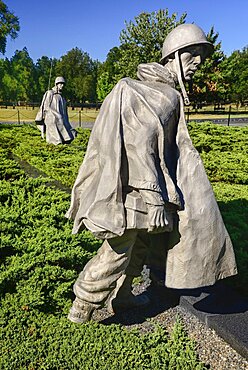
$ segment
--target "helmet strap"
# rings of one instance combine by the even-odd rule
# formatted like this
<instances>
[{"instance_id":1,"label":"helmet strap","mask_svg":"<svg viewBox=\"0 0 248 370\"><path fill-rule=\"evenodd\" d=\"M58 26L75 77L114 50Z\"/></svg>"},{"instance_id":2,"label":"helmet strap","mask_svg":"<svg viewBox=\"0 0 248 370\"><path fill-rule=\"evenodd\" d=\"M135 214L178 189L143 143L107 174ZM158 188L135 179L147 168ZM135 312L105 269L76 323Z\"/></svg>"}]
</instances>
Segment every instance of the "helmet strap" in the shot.
<instances>
[{"instance_id":1,"label":"helmet strap","mask_svg":"<svg viewBox=\"0 0 248 370\"><path fill-rule=\"evenodd\" d=\"M190 105L190 101L187 94L182 78L182 73L183 73L180 62L179 51L176 51L175 54L175 59L177 72L177 76L180 87L184 100L185 105Z\"/></svg>"}]
</instances>

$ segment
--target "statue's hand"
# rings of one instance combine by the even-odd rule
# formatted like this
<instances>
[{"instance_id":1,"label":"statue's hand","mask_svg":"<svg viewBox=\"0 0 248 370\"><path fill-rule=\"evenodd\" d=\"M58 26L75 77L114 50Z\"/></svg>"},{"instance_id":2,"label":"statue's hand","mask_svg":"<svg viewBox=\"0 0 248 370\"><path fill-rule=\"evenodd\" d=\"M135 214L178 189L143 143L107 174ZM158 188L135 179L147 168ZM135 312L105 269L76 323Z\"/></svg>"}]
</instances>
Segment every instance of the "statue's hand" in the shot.
<instances>
[{"instance_id":1,"label":"statue's hand","mask_svg":"<svg viewBox=\"0 0 248 370\"><path fill-rule=\"evenodd\" d=\"M149 203L148 208L148 232L152 232L155 231L159 232L161 229L161 232L167 227L169 223L167 217L166 211L164 206L162 205L157 206L151 205Z\"/></svg>"}]
</instances>

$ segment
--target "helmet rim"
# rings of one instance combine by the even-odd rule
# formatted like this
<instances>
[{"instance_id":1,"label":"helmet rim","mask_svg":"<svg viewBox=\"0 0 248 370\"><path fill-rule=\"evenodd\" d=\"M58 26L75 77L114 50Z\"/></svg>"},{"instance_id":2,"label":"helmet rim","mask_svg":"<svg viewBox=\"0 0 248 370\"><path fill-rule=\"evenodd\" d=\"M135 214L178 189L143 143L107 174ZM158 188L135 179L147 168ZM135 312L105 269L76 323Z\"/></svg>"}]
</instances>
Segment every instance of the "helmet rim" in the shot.
<instances>
[{"instance_id":1,"label":"helmet rim","mask_svg":"<svg viewBox=\"0 0 248 370\"><path fill-rule=\"evenodd\" d=\"M206 36L204 32L198 25L194 24L189 24L185 23L178 26L173 29L167 36L164 41L162 49L162 58L160 59L160 63L164 63L166 59L177 51L184 49L190 46L196 45L201 45L205 51L206 56L212 53L214 48L213 44L207 40Z\"/></svg>"},{"instance_id":2,"label":"helmet rim","mask_svg":"<svg viewBox=\"0 0 248 370\"><path fill-rule=\"evenodd\" d=\"M185 49L186 48L190 46L196 45L202 45L208 52L206 54L207 56L211 54L214 48L212 43L209 42L207 41L203 41L198 43L194 42L188 43L181 47L177 47L173 49L162 57L159 62L163 64L168 57L176 52L176 51Z\"/></svg>"},{"instance_id":3,"label":"helmet rim","mask_svg":"<svg viewBox=\"0 0 248 370\"><path fill-rule=\"evenodd\" d=\"M61 76L57 76L59 77L56 77L55 81L55 85L59 84L60 83L66 84L65 83L65 79Z\"/></svg>"}]
</instances>

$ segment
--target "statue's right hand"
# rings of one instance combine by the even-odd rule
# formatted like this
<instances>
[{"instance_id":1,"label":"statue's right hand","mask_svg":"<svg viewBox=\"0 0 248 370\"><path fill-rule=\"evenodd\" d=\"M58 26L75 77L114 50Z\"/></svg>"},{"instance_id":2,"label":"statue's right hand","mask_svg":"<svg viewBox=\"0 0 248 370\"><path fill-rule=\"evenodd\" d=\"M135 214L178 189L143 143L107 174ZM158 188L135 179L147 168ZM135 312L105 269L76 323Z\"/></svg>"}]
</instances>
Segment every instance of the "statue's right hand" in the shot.
<instances>
[{"instance_id":1,"label":"statue's right hand","mask_svg":"<svg viewBox=\"0 0 248 370\"><path fill-rule=\"evenodd\" d=\"M161 228L161 232L164 230L169 223L167 217L166 211L164 205L154 206L156 205L149 205L151 204L147 205L148 209L148 232L152 232L156 231L159 232Z\"/></svg>"}]
</instances>

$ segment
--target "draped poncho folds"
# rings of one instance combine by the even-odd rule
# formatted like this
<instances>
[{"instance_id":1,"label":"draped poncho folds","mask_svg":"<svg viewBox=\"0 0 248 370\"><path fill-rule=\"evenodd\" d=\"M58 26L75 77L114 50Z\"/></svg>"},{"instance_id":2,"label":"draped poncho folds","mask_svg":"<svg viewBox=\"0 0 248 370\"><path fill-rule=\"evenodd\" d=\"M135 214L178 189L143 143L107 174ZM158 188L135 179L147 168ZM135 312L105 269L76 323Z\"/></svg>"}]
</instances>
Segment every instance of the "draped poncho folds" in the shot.
<instances>
[{"instance_id":1,"label":"draped poncho folds","mask_svg":"<svg viewBox=\"0 0 248 370\"><path fill-rule=\"evenodd\" d=\"M225 227L211 187L198 152L194 148L188 133L184 116L182 99L178 91L174 89L174 81L167 68L156 63L140 65L138 71L139 81L128 78L121 79L103 103L93 128L85 157L80 169L72 191L71 207L65 216L74 220L73 234L86 227L98 238L110 238L122 235L127 227L123 199L123 186L127 186L156 192L161 196L166 204L174 205L177 210L178 220L173 232L169 233L165 246L168 250L166 265L166 286L174 288L193 288L214 284L217 280L237 273L232 243Z\"/></svg>"}]
</instances>

